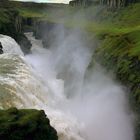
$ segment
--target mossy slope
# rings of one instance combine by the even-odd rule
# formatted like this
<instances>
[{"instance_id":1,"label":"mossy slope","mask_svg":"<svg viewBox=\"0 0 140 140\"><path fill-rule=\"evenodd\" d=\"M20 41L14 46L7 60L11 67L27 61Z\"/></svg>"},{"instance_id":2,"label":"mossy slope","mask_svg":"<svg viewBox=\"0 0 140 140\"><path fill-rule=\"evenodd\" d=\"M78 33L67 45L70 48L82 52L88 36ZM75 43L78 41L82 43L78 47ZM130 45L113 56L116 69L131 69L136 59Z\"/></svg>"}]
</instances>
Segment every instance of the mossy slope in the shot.
<instances>
[{"instance_id":1,"label":"mossy slope","mask_svg":"<svg viewBox=\"0 0 140 140\"><path fill-rule=\"evenodd\" d=\"M46 118L44 111L32 110L34 109L27 110L25 109L19 110L15 108L10 108L12 109L4 110L0 110L0 139L3 140L58 140L57 133L55 129L50 126L50 123L48 118Z\"/></svg>"}]
</instances>

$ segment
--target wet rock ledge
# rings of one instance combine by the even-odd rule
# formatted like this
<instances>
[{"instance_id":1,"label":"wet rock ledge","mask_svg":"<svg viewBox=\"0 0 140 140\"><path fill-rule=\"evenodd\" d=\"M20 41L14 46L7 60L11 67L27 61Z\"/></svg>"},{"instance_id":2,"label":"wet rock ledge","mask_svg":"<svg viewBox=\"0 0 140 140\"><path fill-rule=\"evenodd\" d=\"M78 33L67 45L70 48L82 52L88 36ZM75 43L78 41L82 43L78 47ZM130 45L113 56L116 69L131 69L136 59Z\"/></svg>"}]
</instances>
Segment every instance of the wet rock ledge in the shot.
<instances>
[{"instance_id":1,"label":"wet rock ledge","mask_svg":"<svg viewBox=\"0 0 140 140\"><path fill-rule=\"evenodd\" d=\"M0 110L0 140L58 140L57 133L55 129L50 125L50 121L49 120L46 116L43 110L37 111L39 110L29 109L25 109L19 110L15 108L10 108L12 109L4 110Z\"/></svg>"}]
</instances>

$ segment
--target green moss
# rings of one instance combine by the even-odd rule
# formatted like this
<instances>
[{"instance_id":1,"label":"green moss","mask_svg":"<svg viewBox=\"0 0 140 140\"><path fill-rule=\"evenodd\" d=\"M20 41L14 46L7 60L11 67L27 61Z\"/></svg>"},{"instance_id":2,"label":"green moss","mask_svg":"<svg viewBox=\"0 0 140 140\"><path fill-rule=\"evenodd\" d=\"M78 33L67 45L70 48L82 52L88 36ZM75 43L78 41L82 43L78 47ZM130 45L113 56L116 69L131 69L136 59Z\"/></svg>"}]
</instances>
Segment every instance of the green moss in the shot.
<instances>
[{"instance_id":1,"label":"green moss","mask_svg":"<svg viewBox=\"0 0 140 140\"><path fill-rule=\"evenodd\" d=\"M136 56L140 57L140 30L139 30L132 32L128 34L128 37L132 40L132 44L133 46L129 52L130 56L133 55L131 56Z\"/></svg>"},{"instance_id":2,"label":"green moss","mask_svg":"<svg viewBox=\"0 0 140 140\"><path fill-rule=\"evenodd\" d=\"M31 110L22 109L24 110L19 110L15 108L10 108L12 109L4 110L0 110L0 139L5 140L31 140L29 139L36 140L57 140L57 134L54 128L51 127L50 124L49 120L46 116L44 112L45 111L41 111L30 109Z\"/></svg>"},{"instance_id":3,"label":"green moss","mask_svg":"<svg viewBox=\"0 0 140 140\"><path fill-rule=\"evenodd\" d=\"M140 4L135 4L130 6L111 13L111 12L105 9L103 9L104 18L99 16L99 21L101 21L98 26L90 24L90 26L87 26L88 31L93 32L95 32L96 37L97 37L100 42L100 46L98 46L95 52L94 57L96 57L97 62L98 61L108 69L106 70L113 70L116 75L117 79L118 79L124 84L130 87L131 91L130 95L132 98L131 102L135 102L136 105L135 108L138 112L138 108L140 104L140 94L139 90L140 76L139 72L140 64L140 13L138 12L140 8Z\"/></svg>"}]
</instances>

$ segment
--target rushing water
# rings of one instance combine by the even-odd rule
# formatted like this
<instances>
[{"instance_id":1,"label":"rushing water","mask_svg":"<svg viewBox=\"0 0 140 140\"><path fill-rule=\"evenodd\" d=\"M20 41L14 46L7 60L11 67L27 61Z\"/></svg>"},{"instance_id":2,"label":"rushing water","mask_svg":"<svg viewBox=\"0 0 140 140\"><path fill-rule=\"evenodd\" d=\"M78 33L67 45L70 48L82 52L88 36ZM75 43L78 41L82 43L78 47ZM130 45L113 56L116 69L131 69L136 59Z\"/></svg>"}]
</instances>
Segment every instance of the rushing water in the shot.
<instances>
[{"instance_id":1,"label":"rushing water","mask_svg":"<svg viewBox=\"0 0 140 140\"><path fill-rule=\"evenodd\" d=\"M87 68L90 62L92 53L90 49L83 44L78 42L76 37L69 36L64 42L60 43L55 47L48 49L44 49L40 40L36 40L32 35L32 33L27 33L26 35L32 43L32 53L24 57L17 43L11 38L7 36L0 36L0 40L4 48L4 54L0 55L0 108L7 108L13 106L20 108L30 108L43 109L50 119L52 126L54 126L58 132L59 140L134 140L132 120L133 116L129 110L126 95L122 87L112 79L110 75L105 73L102 67L95 63L93 70L87 71Z\"/></svg>"}]
</instances>

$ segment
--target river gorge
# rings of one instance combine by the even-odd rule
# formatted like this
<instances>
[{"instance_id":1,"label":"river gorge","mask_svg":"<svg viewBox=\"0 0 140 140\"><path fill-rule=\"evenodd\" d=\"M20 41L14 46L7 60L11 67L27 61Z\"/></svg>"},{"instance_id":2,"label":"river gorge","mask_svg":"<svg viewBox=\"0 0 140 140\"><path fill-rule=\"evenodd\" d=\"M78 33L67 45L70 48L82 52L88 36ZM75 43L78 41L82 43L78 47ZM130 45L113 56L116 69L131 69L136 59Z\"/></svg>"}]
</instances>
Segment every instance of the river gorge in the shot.
<instances>
[{"instance_id":1,"label":"river gorge","mask_svg":"<svg viewBox=\"0 0 140 140\"><path fill-rule=\"evenodd\" d=\"M30 0L33 2L10 0L0 0L0 140L140 140L140 56L140 5L139 0L125 0L121 1L111 0L99 0L95 1L87 0L71 0L69 4L57 3L36 3L35 0Z\"/></svg>"},{"instance_id":2,"label":"river gorge","mask_svg":"<svg viewBox=\"0 0 140 140\"><path fill-rule=\"evenodd\" d=\"M0 75L1 84L0 88L3 92L0 104L1 109L5 109L11 107L24 108L29 109L31 108L44 110L50 120L51 125L57 130L59 140L106 140L104 139L113 140L134 140L134 128L133 121L135 117L129 107L128 99L125 88L117 82L114 79L111 73L107 73L102 66L101 66L95 61L92 69L88 68L92 57L92 53L91 49L86 42L83 42L82 33L72 31L67 37L62 34L57 39L56 45L58 46L52 45L49 49L43 48L42 41L34 38L33 33L27 33L25 34L32 44L31 53L24 56L18 44L11 37L0 35L0 42L2 42L4 54L0 55L0 63L2 67L0 68L1 77ZM61 42L61 37L65 38L63 42Z\"/></svg>"}]
</instances>

